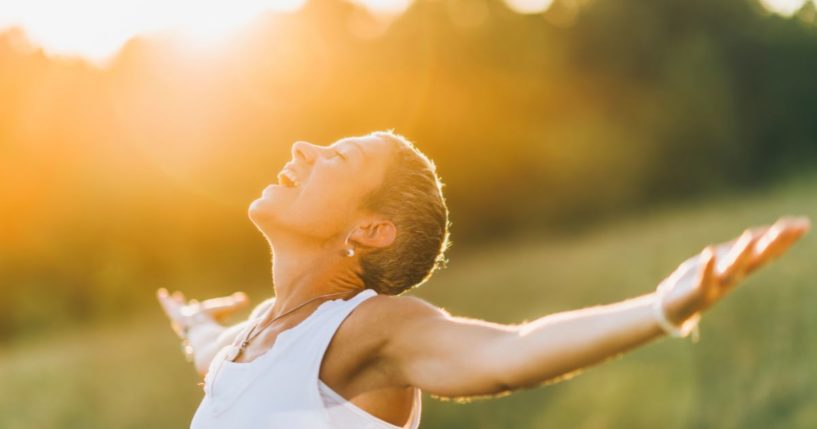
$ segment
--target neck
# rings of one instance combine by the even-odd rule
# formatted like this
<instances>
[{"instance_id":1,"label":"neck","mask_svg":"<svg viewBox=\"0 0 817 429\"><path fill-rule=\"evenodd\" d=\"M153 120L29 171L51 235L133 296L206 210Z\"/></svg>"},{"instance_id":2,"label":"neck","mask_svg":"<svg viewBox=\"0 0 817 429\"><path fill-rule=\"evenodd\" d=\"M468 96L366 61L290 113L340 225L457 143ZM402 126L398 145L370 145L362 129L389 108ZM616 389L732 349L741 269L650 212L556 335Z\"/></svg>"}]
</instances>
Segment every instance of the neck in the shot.
<instances>
[{"instance_id":1,"label":"neck","mask_svg":"<svg viewBox=\"0 0 817 429\"><path fill-rule=\"evenodd\" d=\"M357 272L359 264L356 256L346 257L342 255L340 246L317 243L286 241L282 239L270 243L272 251L272 272L275 301L270 317L275 317L288 311L309 300L323 295L337 294L327 299L348 298L365 288Z\"/></svg>"}]
</instances>

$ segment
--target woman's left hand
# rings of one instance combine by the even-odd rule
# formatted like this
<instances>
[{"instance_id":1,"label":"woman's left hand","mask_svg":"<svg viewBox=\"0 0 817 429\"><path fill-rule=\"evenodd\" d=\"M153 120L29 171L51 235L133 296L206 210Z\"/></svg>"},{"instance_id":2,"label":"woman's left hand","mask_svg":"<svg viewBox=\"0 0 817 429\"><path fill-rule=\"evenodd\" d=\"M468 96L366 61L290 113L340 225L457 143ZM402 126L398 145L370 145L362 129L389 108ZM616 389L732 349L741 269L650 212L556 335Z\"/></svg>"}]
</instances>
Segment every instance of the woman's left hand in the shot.
<instances>
[{"instance_id":1,"label":"woman's left hand","mask_svg":"<svg viewBox=\"0 0 817 429\"><path fill-rule=\"evenodd\" d=\"M663 280L661 288L665 290L666 294L663 301L664 309L669 320L678 325L705 310L721 299L728 293L747 275L781 255L810 229L809 219L805 217L783 217L771 226L766 226L748 229L738 238L730 242L707 246L702 252L685 261L669 276Z\"/></svg>"},{"instance_id":2,"label":"woman's left hand","mask_svg":"<svg viewBox=\"0 0 817 429\"><path fill-rule=\"evenodd\" d=\"M179 336L183 336L185 330L190 327L193 321L198 320L219 321L233 313L247 306L249 300L245 292L237 292L229 296L208 299L201 302L195 299L187 300L182 292L178 291L171 294L164 287L157 291L157 297L165 313L171 322L171 327Z\"/></svg>"}]
</instances>

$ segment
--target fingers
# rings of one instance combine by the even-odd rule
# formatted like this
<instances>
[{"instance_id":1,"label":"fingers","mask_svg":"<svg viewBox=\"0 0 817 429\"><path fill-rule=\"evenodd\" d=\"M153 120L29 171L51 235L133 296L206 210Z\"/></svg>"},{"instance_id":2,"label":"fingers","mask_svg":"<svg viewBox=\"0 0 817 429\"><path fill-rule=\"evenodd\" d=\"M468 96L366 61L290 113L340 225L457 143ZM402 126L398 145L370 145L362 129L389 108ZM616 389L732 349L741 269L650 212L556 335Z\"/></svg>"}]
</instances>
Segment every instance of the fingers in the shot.
<instances>
[{"instance_id":1,"label":"fingers","mask_svg":"<svg viewBox=\"0 0 817 429\"><path fill-rule=\"evenodd\" d=\"M756 242L761 237L751 230L746 230L735 242L735 244L720 261L722 263L718 265L717 274L719 278L719 283L726 288L735 283L746 274L746 269L753 255Z\"/></svg>"},{"instance_id":2,"label":"fingers","mask_svg":"<svg viewBox=\"0 0 817 429\"><path fill-rule=\"evenodd\" d=\"M226 297L212 298L207 300L202 303L202 307L207 310L225 307L241 306L246 305L249 301L248 297L242 291Z\"/></svg>"},{"instance_id":3,"label":"fingers","mask_svg":"<svg viewBox=\"0 0 817 429\"><path fill-rule=\"evenodd\" d=\"M766 251L765 247L777 248L775 250L784 250L784 246L792 243L804 235L810 228L810 223L809 219L804 217L798 218L785 217L780 219L772 226L771 230L767 232L759 244L759 252L765 252L773 256L777 256L783 252L770 251Z\"/></svg>"},{"instance_id":4,"label":"fingers","mask_svg":"<svg viewBox=\"0 0 817 429\"><path fill-rule=\"evenodd\" d=\"M210 316L217 319L223 318L234 312L247 306L250 302L248 296L243 292L237 292L229 296L209 299L201 302L195 299L191 299L185 303L184 293L176 291L171 294L166 288L161 288L156 291L157 298L168 317L173 321L179 320L183 317L188 317L200 312L206 313Z\"/></svg>"},{"instance_id":5,"label":"fingers","mask_svg":"<svg viewBox=\"0 0 817 429\"><path fill-rule=\"evenodd\" d=\"M157 297L161 306L168 316L172 316L172 303L167 290L168 289L162 288L157 291Z\"/></svg>"},{"instance_id":6,"label":"fingers","mask_svg":"<svg viewBox=\"0 0 817 429\"><path fill-rule=\"evenodd\" d=\"M165 288L162 288L157 291L157 297L166 315L171 320L171 328L176 332L177 336L182 334L182 327L178 324L182 316L181 311L181 306L168 292Z\"/></svg>"},{"instance_id":7,"label":"fingers","mask_svg":"<svg viewBox=\"0 0 817 429\"><path fill-rule=\"evenodd\" d=\"M782 217L774 225L768 226L754 227L746 230L739 238L716 246L716 257L718 261L717 271L722 278L722 284L728 284L733 283L740 278L785 252L788 248L810 229L810 220L805 217Z\"/></svg>"},{"instance_id":8,"label":"fingers","mask_svg":"<svg viewBox=\"0 0 817 429\"><path fill-rule=\"evenodd\" d=\"M728 242L722 243L717 245L716 257L719 259L720 263L725 264L725 262L730 253L733 249L746 234L750 234L756 239L762 236L765 232L769 230L770 226L764 226L760 227L754 227L746 229L743 234L737 238Z\"/></svg>"},{"instance_id":9,"label":"fingers","mask_svg":"<svg viewBox=\"0 0 817 429\"><path fill-rule=\"evenodd\" d=\"M207 300L202 303L202 309L214 317L222 317L241 309L245 307L249 304L249 299L244 292L237 292L227 297L216 298Z\"/></svg>"},{"instance_id":10,"label":"fingers","mask_svg":"<svg viewBox=\"0 0 817 429\"><path fill-rule=\"evenodd\" d=\"M700 270L700 278L699 289L708 290L717 278L716 268L718 259L716 255L716 250L713 246L709 246L702 252L702 266Z\"/></svg>"},{"instance_id":11,"label":"fingers","mask_svg":"<svg viewBox=\"0 0 817 429\"><path fill-rule=\"evenodd\" d=\"M180 292L175 292L171 295L166 288L160 288L157 292L157 297L160 303L165 310L168 314L168 316L174 317L178 311L178 308L184 304L183 297Z\"/></svg>"},{"instance_id":12,"label":"fingers","mask_svg":"<svg viewBox=\"0 0 817 429\"><path fill-rule=\"evenodd\" d=\"M780 256L798 240L810 230L810 222L808 218L804 217L785 217L780 219L773 225L767 229L758 240L752 257L747 265L746 272L751 272L763 265Z\"/></svg>"}]
</instances>

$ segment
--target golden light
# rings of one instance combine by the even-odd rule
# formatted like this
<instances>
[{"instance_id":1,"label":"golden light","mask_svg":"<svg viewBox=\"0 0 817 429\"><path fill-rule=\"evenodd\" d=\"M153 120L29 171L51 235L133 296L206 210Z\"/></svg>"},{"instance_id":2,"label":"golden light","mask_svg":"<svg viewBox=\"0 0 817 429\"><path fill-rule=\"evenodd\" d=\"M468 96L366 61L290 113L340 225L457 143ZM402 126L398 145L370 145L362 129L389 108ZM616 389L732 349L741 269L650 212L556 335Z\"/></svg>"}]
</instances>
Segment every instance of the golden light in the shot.
<instances>
[{"instance_id":1,"label":"golden light","mask_svg":"<svg viewBox=\"0 0 817 429\"><path fill-rule=\"evenodd\" d=\"M544 12L551 6L553 0L505 0L505 2L509 8L518 13L525 14L532 14Z\"/></svg>"},{"instance_id":2,"label":"golden light","mask_svg":"<svg viewBox=\"0 0 817 429\"><path fill-rule=\"evenodd\" d=\"M211 43L240 28L255 17L266 11L291 12L299 9L309 0L244 0L233 2L221 0L25 0L21 1L0 2L0 31L10 27L21 27L34 45L41 46L49 55L68 56L80 56L101 64L111 57L129 40L135 36L167 31L181 35L188 41ZM406 10L414 0L350 0L375 14L396 15Z\"/></svg>"},{"instance_id":3,"label":"golden light","mask_svg":"<svg viewBox=\"0 0 817 429\"><path fill-rule=\"evenodd\" d=\"M368 9L376 14L395 15L402 13L412 4L413 0L357 0L354 2Z\"/></svg>"},{"instance_id":4,"label":"golden light","mask_svg":"<svg viewBox=\"0 0 817 429\"><path fill-rule=\"evenodd\" d=\"M767 10L785 16L791 16L801 8L805 4L806 0L761 0L760 2Z\"/></svg>"},{"instance_id":5,"label":"golden light","mask_svg":"<svg viewBox=\"0 0 817 429\"><path fill-rule=\"evenodd\" d=\"M55 55L81 56L96 62L102 62L110 57L133 36L164 31L176 32L195 40L211 40L222 37L245 24L264 11L290 12L299 9L307 0L242 0L236 3L220 0L78 0L71 1L57 0L27 0L25 1L0 3L0 29L17 26L22 28L31 42L44 48L47 53Z\"/></svg>"}]
</instances>

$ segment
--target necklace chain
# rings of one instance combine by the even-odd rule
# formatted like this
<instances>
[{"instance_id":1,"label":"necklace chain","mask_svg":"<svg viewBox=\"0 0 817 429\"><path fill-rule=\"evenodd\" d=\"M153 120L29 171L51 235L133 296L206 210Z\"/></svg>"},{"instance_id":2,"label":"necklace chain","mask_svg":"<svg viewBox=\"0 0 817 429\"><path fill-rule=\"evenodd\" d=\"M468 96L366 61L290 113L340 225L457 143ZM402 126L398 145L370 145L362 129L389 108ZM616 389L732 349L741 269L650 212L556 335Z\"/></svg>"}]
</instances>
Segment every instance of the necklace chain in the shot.
<instances>
[{"instance_id":1,"label":"necklace chain","mask_svg":"<svg viewBox=\"0 0 817 429\"><path fill-rule=\"evenodd\" d=\"M243 353L249 345L251 341L255 339L266 328L276 321L294 312L310 303L322 298L349 294L350 291L321 295L308 300L305 302L293 308L263 324L259 329L258 325L258 321L255 322L245 336L238 346L238 353L230 360L235 361L241 353ZM233 347L237 346L234 342ZM273 310L270 307L270 312Z\"/></svg>"},{"instance_id":2,"label":"necklace chain","mask_svg":"<svg viewBox=\"0 0 817 429\"><path fill-rule=\"evenodd\" d=\"M246 348L254 338L258 336L266 327L278 320L288 315L310 303L318 299L323 298L342 295L358 291L349 291L343 292L317 296L274 318L265 324L256 333L255 331L258 326L258 321L255 322L238 346L234 342L230 347L230 351L220 363L216 372L211 379L211 385L210 389L212 395L213 385L216 377L220 372L225 360L228 360L234 362L238 357ZM272 307L268 311L272 312ZM255 332L254 336L250 337L250 336ZM260 320L261 318L256 319Z\"/></svg>"}]
</instances>

